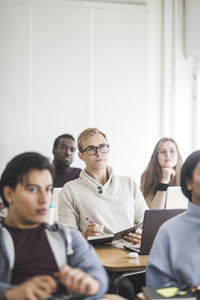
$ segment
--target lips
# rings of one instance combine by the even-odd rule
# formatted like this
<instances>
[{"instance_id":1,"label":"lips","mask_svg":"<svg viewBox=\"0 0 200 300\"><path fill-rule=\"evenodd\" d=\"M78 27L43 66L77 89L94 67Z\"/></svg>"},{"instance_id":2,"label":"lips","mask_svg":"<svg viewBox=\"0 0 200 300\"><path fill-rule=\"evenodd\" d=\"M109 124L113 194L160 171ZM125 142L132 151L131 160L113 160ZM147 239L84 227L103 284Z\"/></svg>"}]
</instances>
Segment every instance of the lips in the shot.
<instances>
[{"instance_id":1,"label":"lips","mask_svg":"<svg viewBox=\"0 0 200 300\"><path fill-rule=\"evenodd\" d=\"M64 157L64 160L66 161L70 161L73 160L69 157Z\"/></svg>"},{"instance_id":2,"label":"lips","mask_svg":"<svg viewBox=\"0 0 200 300\"><path fill-rule=\"evenodd\" d=\"M47 209L39 209L35 211L37 212L37 214L41 215L45 215L47 211Z\"/></svg>"}]
</instances>

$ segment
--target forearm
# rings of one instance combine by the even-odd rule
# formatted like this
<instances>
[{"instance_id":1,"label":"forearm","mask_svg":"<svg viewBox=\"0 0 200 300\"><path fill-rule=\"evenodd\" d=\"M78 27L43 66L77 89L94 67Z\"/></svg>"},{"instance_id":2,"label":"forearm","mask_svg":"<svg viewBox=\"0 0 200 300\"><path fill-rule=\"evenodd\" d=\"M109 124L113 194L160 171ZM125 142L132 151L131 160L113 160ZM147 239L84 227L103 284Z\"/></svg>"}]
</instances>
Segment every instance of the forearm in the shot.
<instances>
[{"instance_id":1,"label":"forearm","mask_svg":"<svg viewBox=\"0 0 200 300\"><path fill-rule=\"evenodd\" d=\"M7 290L13 287L12 285L6 283L0 282L0 299L4 300L2 299L4 299L4 295Z\"/></svg>"},{"instance_id":2,"label":"forearm","mask_svg":"<svg viewBox=\"0 0 200 300\"><path fill-rule=\"evenodd\" d=\"M150 209L162 209L166 207L166 195L167 191L157 191L153 199L151 200L147 200L147 203Z\"/></svg>"},{"instance_id":3,"label":"forearm","mask_svg":"<svg viewBox=\"0 0 200 300\"><path fill-rule=\"evenodd\" d=\"M93 247L86 242L79 232L73 232L72 247L74 251L73 255L68 256L68 263L71 267L75 268L79 268L90 275L100 283L100 287L98 292L95 296L91 296L91 299L98 299L102 297L100 296L103 296L107 290L108 286L108 282L107 275L103 267L102 267L97 255Z\"/></svg>"}]
</instances>

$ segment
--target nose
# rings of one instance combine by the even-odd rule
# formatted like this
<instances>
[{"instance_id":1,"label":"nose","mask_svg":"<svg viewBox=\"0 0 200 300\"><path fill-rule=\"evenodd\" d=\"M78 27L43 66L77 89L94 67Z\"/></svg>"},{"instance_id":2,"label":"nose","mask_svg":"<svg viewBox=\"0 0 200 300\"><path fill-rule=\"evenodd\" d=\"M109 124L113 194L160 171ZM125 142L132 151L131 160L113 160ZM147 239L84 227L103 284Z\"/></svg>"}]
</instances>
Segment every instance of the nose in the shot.
<instances>
[{"instance_id":1,"label":"nose","mask_svg":"<svg viewBox=\"0 0 200 300\"><path fill-rule=\"evenodd\" d=\"M166 157L170 157L171 155L170 151L166 151L165 155Z\"/></svg>"},{"instance_id":2,"label":"nose","mask_svg":"<svg viewBox=\"0 0 200 300\"><path fill-rule=\"evenodd\" d=\"M50 196L45 190L41 190L39 196L39 202L40 204L44 204L50 202Z\"/></svg>"},{"instance_id":3,"label":"nose","mask_svg":"<svg viewBox=\"0 0 200 300\"><path fill-rule=\"evenodd\" d=\"M70 148L66 148L65 152L67 155L71 155L72 151L71 152Z\"/></svg>"},{"instance_id":4,"label":"nose","mask_svg":"<svg viewBox=\"0 0 200 300\"><path fill-rule=\"evenodd\" d=\"M96 151L96 155L101 156L102 156L102 154L99 149L99 147Z\"/></svg>"}]
</instances>

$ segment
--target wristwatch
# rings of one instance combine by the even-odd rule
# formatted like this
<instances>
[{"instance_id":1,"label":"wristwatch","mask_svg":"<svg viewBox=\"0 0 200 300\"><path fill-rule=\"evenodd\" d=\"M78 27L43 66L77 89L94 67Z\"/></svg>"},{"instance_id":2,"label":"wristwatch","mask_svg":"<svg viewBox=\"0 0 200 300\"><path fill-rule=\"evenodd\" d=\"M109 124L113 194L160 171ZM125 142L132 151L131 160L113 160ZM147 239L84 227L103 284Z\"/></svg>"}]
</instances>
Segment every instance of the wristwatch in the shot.
<instances>
[{"instance_id":1,"label":"wristwatch","mask_svg":"<svg viewBox=\"0 0 200 300\"><path fill-rule=\"evenodd\" d=\"M159 183L156 188L158 191L167 191L167 189L169 186L169 184L161 183Z\"/></svg>"}]
</instances>

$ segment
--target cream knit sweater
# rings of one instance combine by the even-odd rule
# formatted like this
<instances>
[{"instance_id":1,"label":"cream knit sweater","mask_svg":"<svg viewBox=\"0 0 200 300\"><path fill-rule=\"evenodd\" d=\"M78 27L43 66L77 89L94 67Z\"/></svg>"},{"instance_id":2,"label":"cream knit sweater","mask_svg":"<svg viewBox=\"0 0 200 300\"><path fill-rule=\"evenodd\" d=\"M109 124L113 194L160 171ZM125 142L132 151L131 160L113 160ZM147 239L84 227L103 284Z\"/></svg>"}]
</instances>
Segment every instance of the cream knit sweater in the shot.
<instances>
[{"instance_id":1,"label":"cream knit sweater","mask_svg":"<svg viewBox=\"0 0 200 300\"><path fill-rule=\"evenodd\" d=\"M104 186L102 186L84 170L80 173L80 177L77 179L69 182L65 184L59 196L59 222L63 224L63 226L83 232L87 229L88 224L86 217L91 218L96 223L104 225L104 233L114 233L128 228L143 221L144 211L148 208L140 190L132 179L128 177L114 175L111 167L107 167L109 174L109 179Z\"/></svg>"}]
</instances>

